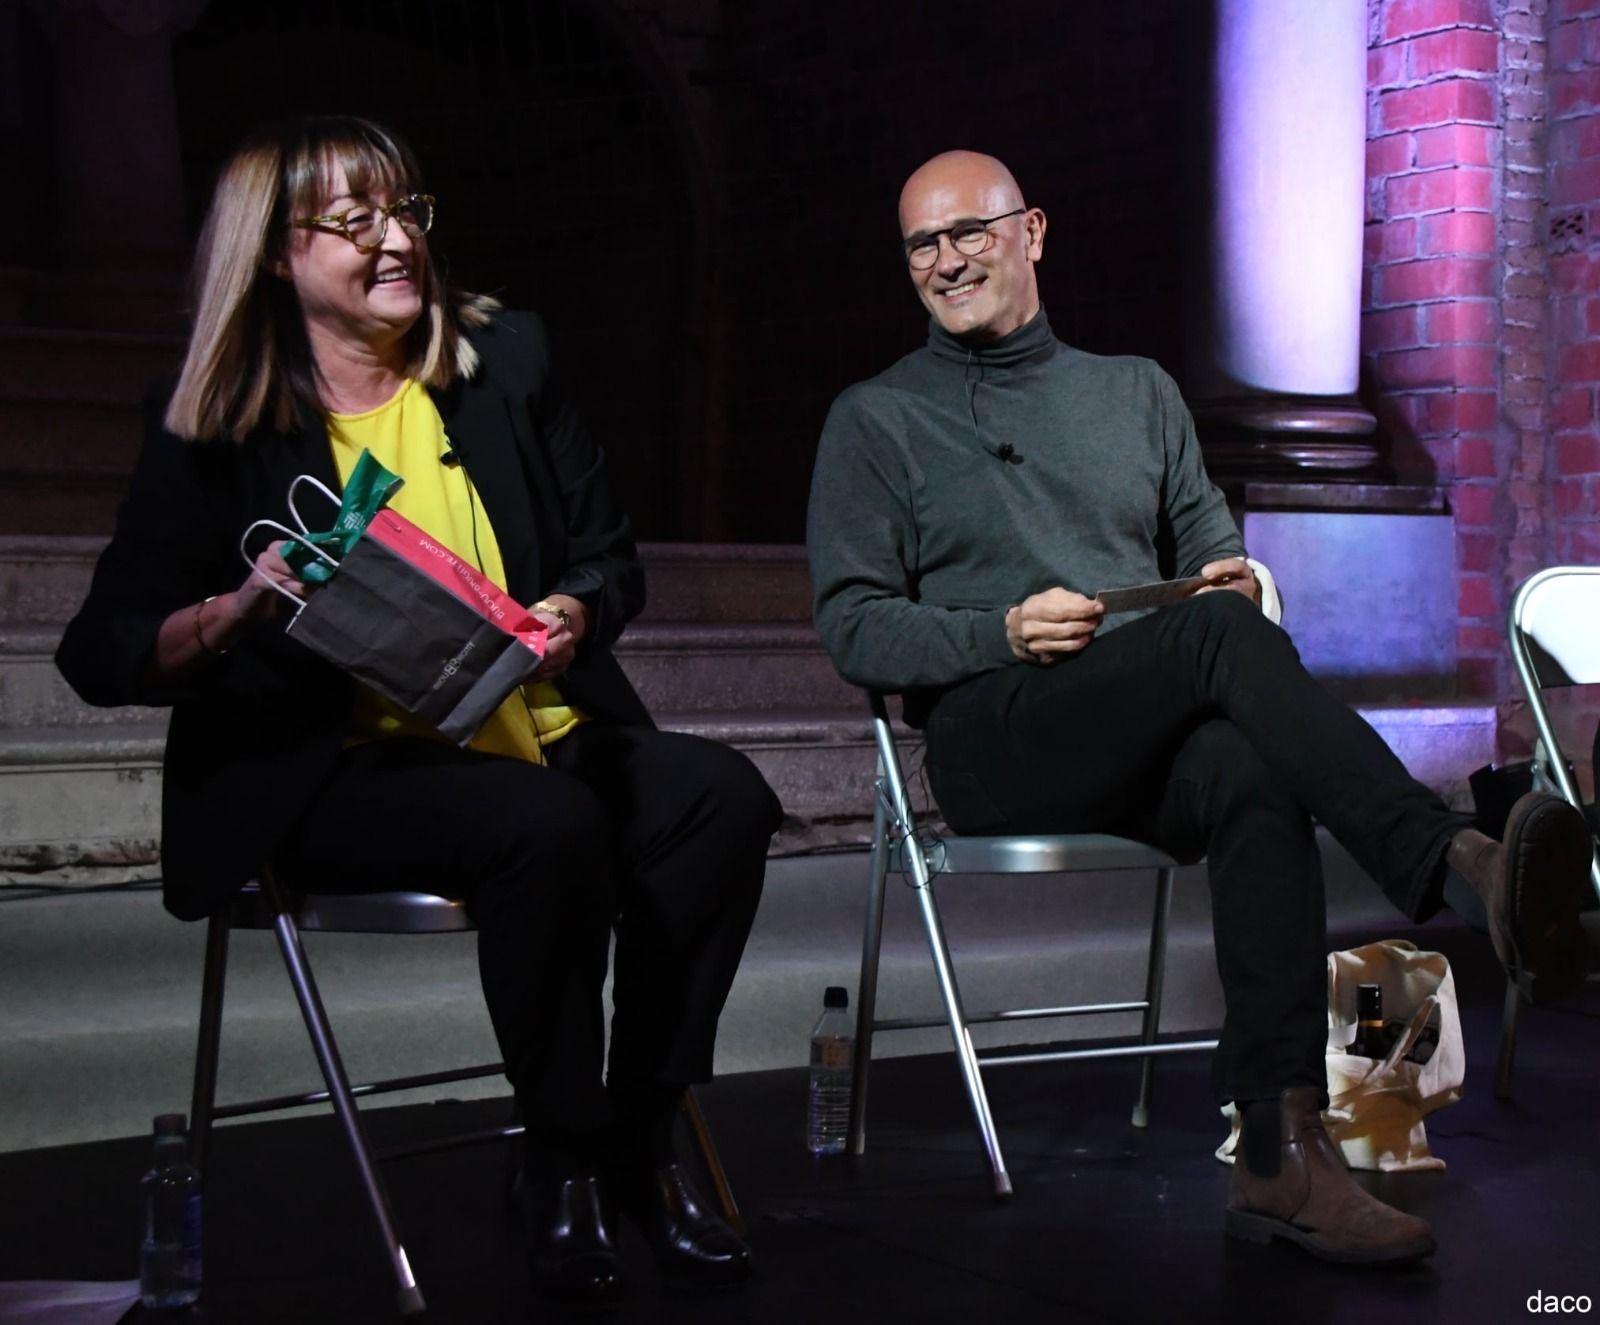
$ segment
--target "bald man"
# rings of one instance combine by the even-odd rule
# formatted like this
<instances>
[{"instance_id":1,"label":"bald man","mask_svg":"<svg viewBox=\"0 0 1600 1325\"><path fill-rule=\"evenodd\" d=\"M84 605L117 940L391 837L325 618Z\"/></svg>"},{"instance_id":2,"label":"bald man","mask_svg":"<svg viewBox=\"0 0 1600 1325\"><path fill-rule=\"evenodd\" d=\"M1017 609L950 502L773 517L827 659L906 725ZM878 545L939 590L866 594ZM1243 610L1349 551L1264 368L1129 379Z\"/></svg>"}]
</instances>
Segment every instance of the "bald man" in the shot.
<instances>
[{"instance_id":1,"label":"bald man","mask_svg":"<svg viewBox=\"0 0 1600 1325\"><path fill-rule=\"evenodd\" d=\"M956 832L1112 831L1152 842L1184 859L1207 858L1226 1018L1215 1062L1215 1087L1244 1117L1225 1223L1228 1233L1260 1242L1283 1237L1328 1260L1359 1263L1411 1261L1434 1251L1429 1225L1379 1202L1353 1183L1325 1130L1326 912L1313 816L1336 836L1408 918L1422 921L1447 901L1486 928L1504 965L1529 998L1551 998L1581 983L1587 958L1577 917L1592 847L1583 818L1555 797L1527 796L1513 810L1503 846L1481 835L1407 774L1379 736L1308 676L1278 618L1276 595L1205 473L1191 419L1173 382L1148 359L1087 355L1055 339L1040 304L1035 267L1043 256L1047 220L995 158L952 151L924 163L905 184L898 211L908 276L931 316L927 345L837 399L824 426L813 482L808 532L818 631L842 675L860 685L904 694L907 722L925 728L928 781ZM1099 591L1191 576L1204 582L1190 597L1162 609L1108 613Z\"/></svg>"}]
</instances>

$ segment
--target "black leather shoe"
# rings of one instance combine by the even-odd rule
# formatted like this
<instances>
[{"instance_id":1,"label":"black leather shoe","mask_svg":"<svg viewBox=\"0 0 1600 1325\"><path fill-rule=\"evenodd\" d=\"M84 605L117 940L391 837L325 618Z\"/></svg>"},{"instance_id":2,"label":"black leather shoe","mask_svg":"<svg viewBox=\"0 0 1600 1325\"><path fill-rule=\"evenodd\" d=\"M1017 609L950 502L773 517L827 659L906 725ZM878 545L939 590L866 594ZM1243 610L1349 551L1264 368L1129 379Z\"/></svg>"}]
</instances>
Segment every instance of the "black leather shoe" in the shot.
<instances>
[{"instance_id":1,"label":"black leather shoe","mask_svg":"<svg viewBox=\"0 0 1600 1325\"><path fill-rule=\"evenodd\" d=\"M595 1312L613 1310L621 1304L625 1282L613 1232L614 1220L600 1178L586 1177L557 1182L531 1182L524 1185L522 1197L528 1228L528 1261L534 1284L540 1291L572 1308Z\"/></svg>"},{"instance_id":2,"label":"black leather shoe","mask_svg":"<svg viewBox=\"0 0 1600 1325\"><path fill-rule=\"evenodd\" d=\"M631 1168L618 1175L617 1190L621 1212L637 1226L650 1246L663 1273L704 1285L729 1284L748 1278L753 1268L750 1249L717 1214L709 1209L694 1190L681 1166L675 1163L655 1169Z\"/></svg>"}]
</instances>

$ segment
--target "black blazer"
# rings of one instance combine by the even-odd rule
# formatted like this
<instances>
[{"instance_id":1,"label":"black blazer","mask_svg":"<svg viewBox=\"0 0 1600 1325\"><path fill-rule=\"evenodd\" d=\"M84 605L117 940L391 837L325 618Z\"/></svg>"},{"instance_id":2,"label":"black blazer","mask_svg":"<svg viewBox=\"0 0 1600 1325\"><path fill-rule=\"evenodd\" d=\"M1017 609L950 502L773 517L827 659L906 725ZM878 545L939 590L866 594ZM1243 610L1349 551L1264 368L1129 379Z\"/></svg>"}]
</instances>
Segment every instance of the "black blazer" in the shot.
<instances>
[{"instance_id":1,"label":"black blazer","mask_svg":"<svg viewBox=\"0 0 1600 1325\"><path fill-rule=\"evenodd\" d=\"M263 429L243 443L182 441L160 424L170 388L147 397L145 439L112 539L97 564L88 598L65 632L55 662L82 698L95 705L170 704L173 709L165 756L162 820L164 904L182 919L200 918L223 908L272 851L331 769L349 727L353 681L284 633L286 618L252 627L231 651L179 686L151 687L142 676L161 624L174 610L237 587L246 570L237 544L244 529L257 518L287 520L287 486L296 475L310 473L338 492L339 484L324 421L308 416L286 434ZM599 720L648 725L650 718L609 649L644 602L644 586L629 526L610 495L602 456L552 382L544 325L532 314L503 313L469 337L483 360L474 378L432 393L450 442L470 475L503 554L509 591L524 604L556 592L579 598L588 607L588 634L560 684L566 697Z\"/></svg>"}]
</instances>

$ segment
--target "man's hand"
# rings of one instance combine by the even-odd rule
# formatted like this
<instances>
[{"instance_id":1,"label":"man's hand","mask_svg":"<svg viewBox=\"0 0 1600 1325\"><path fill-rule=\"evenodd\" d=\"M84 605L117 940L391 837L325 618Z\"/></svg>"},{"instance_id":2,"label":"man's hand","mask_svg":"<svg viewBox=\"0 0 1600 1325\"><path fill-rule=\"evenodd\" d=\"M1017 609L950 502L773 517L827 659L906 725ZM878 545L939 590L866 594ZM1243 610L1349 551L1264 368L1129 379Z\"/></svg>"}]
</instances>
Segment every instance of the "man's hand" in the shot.
<instances>
[{"instance_id":1,"label":"man's hand","mask_svg":"<svg viewBox=\"0 0 1600 1325\"><path fill-rule=\"evenodd\" d=\"M1060 655L1078 652L1089 644L1104 615L1102 603L1058 586L1032 596L1006 611L1006 634L1013 653L1019 660L1048 665Z\"/></svg>"},{"instance_id":2,"label":"man's hand","mask_svg":"<svg viewBox=\"0 0 1600 1325\"><path fill-rule=\"evenodd\" d=\"M1226 589L1244 594L1259 607L1261 603L1261 587L1253 572L1244 558L1229 558L1209 563L1201 569L1200 574L1210 582L1195 591L1196 595L1219 589Z\"/></svg>"}]
</instances>

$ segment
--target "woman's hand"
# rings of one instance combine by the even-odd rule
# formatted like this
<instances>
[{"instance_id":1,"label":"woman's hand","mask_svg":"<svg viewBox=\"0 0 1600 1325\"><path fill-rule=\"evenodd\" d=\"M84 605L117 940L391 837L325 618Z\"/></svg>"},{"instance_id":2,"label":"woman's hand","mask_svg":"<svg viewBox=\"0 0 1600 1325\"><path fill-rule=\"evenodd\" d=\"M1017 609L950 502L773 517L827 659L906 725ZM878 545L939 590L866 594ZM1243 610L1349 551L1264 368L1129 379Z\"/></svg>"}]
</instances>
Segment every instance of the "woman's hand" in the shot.
<instances>
[{"instance_id":1,"label":"woman's hand","mask_svg":"<svg viewBox=\"0 0 1600 1325\"><path fill-rule=\"evenodd\" d=\"M283 596L272 586L279 585L297 597L304 597L305 588L274 546L261 553L240 588L175 610L162 624L154 647L144 666L145 682L158 685L192 674L231 648L248 622L268 620L283 608Z\"/></svg>"},{"instance_id":2,"label":"woman's hand","mask_svg":"<svg viewBox=\"0 0 1600 1325\"><path fill-rule=\"evenodd\" d=\"M547 627L544 659L532 678L536 681L554 681L569 668L575 656L577 646L587 632L587 611L582 603L572 596L556 594L541 600L532 609L533 615ZM559 613L552 609L557 608L564 612L569 621L564 621Z\"/></svg>"},{"instance_id":3,"label":"woman's hand","mask_svg":"<svg viewBox=\"0 0 1600 1325\"><path fill-rule=\"evenodd\" d=\"M285 590L299 598L304 598L307 588L279 552L275 543L261 553L239 589L223 598L232 598L231 613L238 622L267 620L285 608L285 601L279 589Z\"/></svg>"}]
</instances>

